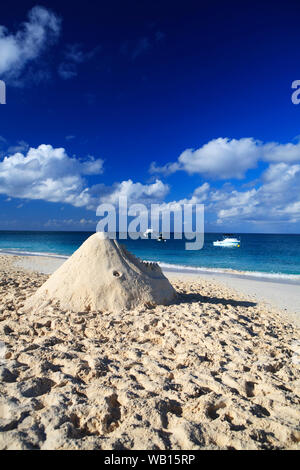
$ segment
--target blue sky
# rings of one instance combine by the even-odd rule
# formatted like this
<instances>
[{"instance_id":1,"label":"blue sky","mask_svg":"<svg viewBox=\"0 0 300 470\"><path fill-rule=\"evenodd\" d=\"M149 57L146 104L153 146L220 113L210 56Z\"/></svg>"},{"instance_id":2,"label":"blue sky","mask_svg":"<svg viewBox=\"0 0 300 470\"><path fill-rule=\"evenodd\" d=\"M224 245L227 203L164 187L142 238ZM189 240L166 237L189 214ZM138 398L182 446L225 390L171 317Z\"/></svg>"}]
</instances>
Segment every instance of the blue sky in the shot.
<instances>
[{"instance_id":1,"label":"blue sky","mask_svg":"<svg viewBox=\"0 0 300 470\"><path fill-rule=\"evenodd\" d=\"M83 2L71 2L64 1L38 2L12 0L1 7L0 32L0 79L5 81L7 89L7 105L0 105L0 230L95 230L96 206L102 202L116 202L121 194L131 202L163 203L184 202L205 203L207 231L228 231L300 233L300 106L292 103L292 81L300 79L299 60L299 2L242 1L182 2L137 1Z\"/></svg>"}]
</instances>

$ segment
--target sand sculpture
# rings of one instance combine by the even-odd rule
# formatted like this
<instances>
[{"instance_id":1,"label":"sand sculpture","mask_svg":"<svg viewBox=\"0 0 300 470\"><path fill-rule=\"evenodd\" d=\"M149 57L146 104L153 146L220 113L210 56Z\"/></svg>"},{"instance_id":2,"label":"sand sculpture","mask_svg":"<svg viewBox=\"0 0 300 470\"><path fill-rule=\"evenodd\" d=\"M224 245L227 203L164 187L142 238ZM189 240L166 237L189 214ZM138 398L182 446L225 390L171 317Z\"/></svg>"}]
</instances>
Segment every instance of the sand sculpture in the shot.
<instances>
[{"instance_id":1,"label":"sand sculpture","mask_svg":"<svg viewBox=\"0 0 300 470\"><path fill-rule=\"evenodd\" d=\"M75 253L58 269L50 277L25 304L25 309L39 308L44 305L55 302L59 302L61 308L74 311L94 311L98 310L113 311L120 311L124 309L130 309L144 305L168 304L175 298L175 291L156 263L147 263L140 260L129 252L115 240L111 240L103 233L96 233L87 239Z\"/></svg>"}]
</instances>

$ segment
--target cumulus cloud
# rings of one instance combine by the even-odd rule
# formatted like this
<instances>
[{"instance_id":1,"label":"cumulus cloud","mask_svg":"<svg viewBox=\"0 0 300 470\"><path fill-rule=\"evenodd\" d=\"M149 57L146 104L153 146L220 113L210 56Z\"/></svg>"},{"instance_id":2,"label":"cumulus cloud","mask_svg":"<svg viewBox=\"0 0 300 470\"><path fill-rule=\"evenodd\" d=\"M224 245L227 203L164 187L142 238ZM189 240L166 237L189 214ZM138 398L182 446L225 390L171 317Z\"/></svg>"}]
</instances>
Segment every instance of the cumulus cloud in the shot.
<instances>
[{"instance_id":1,"label":"cumulus cloud","mask_svg":"<svg viewBox=\"0 0 300 470\"><path fill-rule=\"evenodd\" d=\"M185 150L178 158L179 166L189 173L200 173L208 177L213 177L217 176L222 179L235 178L239 179L243 177L246 171L250 168L255 168L257 163L258 153L257 146L254 140L246 138L238 140L234 139L230 140L220 138L209 142L199 149L194 151L190 149Z\"/></svg>"},{"instance_id":2,"label":"cumulus cloud","mask_svg":"<svg viewBox=\"0 0 300 470\"><path fill-rule=\"evenodd\" d=\"M300 223L300 164L277 163L273 163L264 172L260 180L251 189L239 190L235 189L232 185L225 183L220 189L216 189L206 182L195 189L189 197L183 199L162 204L162 210L173 210L180 209L183 204L205 204L206 221L210 223L216 223L222 226L234 226L243 227L245 223L257 227L257 225L266 226L269 224L283 225L281 229L285 230L285 224L291 224Z\"/></svg>"},{"instance_id":3,"label":"cumulus cloud","mask_svg":"<svg viewBox=\"0 0 300 470\"><path fill-rule=\"evenodd\" d=\"M26 66L34 62L39 58L49 45L53 44L58 38L61 30L61 22L57 15L47 8L40 6L36 6L28 12L28 21L24 22L16 33L10 33L5 26L0 26L0 75L6 80L13 84L19 84L18 80L23 72Z\"/></svg>"},{"instance_id":4,"label":"cumulus cloud","mask_svg":"<svg viewBox=\"0 0 300 470\"><path fill-rule=\"evenodd\" d=\"M100 174L103 172L103 160L99 159L95 160L92 156L85 160L80 160L69 157L64 148L54 148L50 145L41 145L37 148L30 148L26 155L19 152L4 158L0 163L0 193L13 197L32 199L40 199L52 202L63 202L71 204L77 207L81 207L89 205L92 199L87 186L84 176Z\"/></svg>"},{"instance_id":5,"label":"cumulus cloud","mask_svg":"<svg viewBox=\"0 0 300 470\"><path fill-rule=\"evenodd\" d=\"M150 203L156 203L162 201L169 191L169 186L161 181L156 179L155 183L149 184L135 183L130 179L120 183L116 183L111 187L106 188L106 194L103 194L100 198L101 203L105 202L106 203L117 204L120 197L127 197L128 204L141 203L147 205Z\"/></svg>"},{"instance_id":6,"label":"cumulus cloud","mask_svg":"<svg viewBox=\"0 0 300 470\"><path fill-rule=\"evenodd\" d=\"M240 226L244 223L255 224L292 224L300 222L300 142L282 144L275 142L264 143L252 138L234 139L220 138L211 141L196 150L189 149L184 151L175 162L171 162L162 167L152 163L149 172L167 175L179 171L184 171L190 174L198 174L211 180L242 179L248 170L257 166L259 162L269 163L267 168L255 181L249 181L239 189L235 188L232 183L226 182L221 189L212 188L207 182L195 190L190 197L176 203L205 203L207 218L220 224L236 224Z\"/></svg>"},{"instance_id":7,"label":"cumulus cloud","mask_svg":"<svg viewBox=\"0 0 300 470\"><path fill-rule=\"evenodd\" d=\"M180 171L184 171L190 174L200 174L210 179L242 179L248 170L257 167L258 161L275 162L283 162L287 163L300 162L300 143L294 144L293 143L281 144L274 142L266 143L250 138L233 139L225 138L219 138L210 141L198 149L187 149L181 154L176 162L172 162L160 167L154 161L150 167L150 173L159 173L167 175Z\"/></svg>"},{"instance_id":8,"label":"cumulus cloud","mask_svg":"<svg viewBox=\"0 0 300 470\"><path fill-rule=\"evenodd\" d=\"M247 170L256 166L259 154L259 144L253 138L244 138L239 140L235 139L219 138L211 141L196 150L190 149L186 149L179 157L177 162L169 163L162 167L159 167L153 162L150 168L150 173L157 173L170 174L180 170L185 171L190 174L198 173L209 178L225 179L232 178L242 178Z\"/></svg>"},{"instance_id":9,"label":"cumulus cloud","mask_svg":"<svg viewBox=\"0 0 300 470\"><path fill-rule=\"evenodd\" d=\"M216 215L219 225L225 222L252 223L293 223L300 222L300 195L299 191L300 183L300 164L290 165L286 163L279 163L277 164L271 164L262 176L262 184L256 188L244 191L224 188L211 190L207 197L208 202L207 209Z\"/></svg>"},{"instance_id":10,"label":"cumulus cloud","mask_svg":"<svg viewBox=\"0 0 300 470\"><path fill-rule=\"evenodd\" d=\"M300 141L296 144L291 143L283 144L279 144L275 142L270 142L272 143L267 143L262 146L263 154L263 160L270 162L287 162L289 163L300 162Z\"/></svg>"},{"instance_id":11,"label":"cumulus cloud","mask_svg":"<svg viewBox=\"0 0 300 470\"><path fill-rule=\"evenodd\" d=\"M26 154L18 152L3 159L0 163L0 193L12 197L32 200L36 199L52 202L57 202L70 204L76 207L82 207L94 211L100 203L108 202L114 204L118 203L119 197L126 196L129 204L137 202L147 204L162 201L169 190L169 186L158 180L150 184L144 184L130 180L115 183L111 186L100 184L89 185L86 176L103 174L103 160L88 156L85 160L69 157L64 148L54 148L50 145L41 145L37 148L30 148Z\"/></svg>"},{"instance_id":12,"label":"cumulus cloud","mask_svg":"<svg viewBox=\"0 0 300 470\"><path fill-rule=\"evenodd\" d=\"M64 203L94 211L102 203L118 204L120 197L126 197L129 204L142 203L148 206L153 203L160 204L162 210L175 210L188 203L199 204L204 203L208 221L216 221L220 224L236 224L240 226L244 223L256 224L261 223L300 223L300 160L297 153L299 144L259 144L262 160L270 162L268 166L257 179L237 188L227 181L222 187L214 188L211 182L205 182L184 199L165 202L170 190L170 186L159 179L149 184L127 180L108 185L102 183L90 185L89 180L90 175L100 175L103 171L103 160L88 156L84 160L68 156L64 148L55 148L50 145L41 145L23 152L18 151L0 160L0 193L9 197L32 200L37 199L54 202ZM256 147L255 141L243 142L244 147ZM18 148L26 147L25 143L20 142ZM87 219L82 219L82 225L86 224ZM277 162L284 157L286 161Z\"/></svg>"}]
</instances>

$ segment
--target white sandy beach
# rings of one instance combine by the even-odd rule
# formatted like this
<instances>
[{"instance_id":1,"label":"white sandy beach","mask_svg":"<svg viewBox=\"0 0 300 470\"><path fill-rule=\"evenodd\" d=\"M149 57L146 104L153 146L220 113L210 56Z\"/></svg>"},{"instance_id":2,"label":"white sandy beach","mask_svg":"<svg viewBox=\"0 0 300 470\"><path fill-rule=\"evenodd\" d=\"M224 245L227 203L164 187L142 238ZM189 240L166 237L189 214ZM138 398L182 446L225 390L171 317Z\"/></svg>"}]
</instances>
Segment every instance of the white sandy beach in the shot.
<instances>
[{"instance_id":1,"label":"white sandy beach","mask_svg":"<svg viewBox=\"0 0 300 470\"><path fill-rule=\"evenodd\" d=\"M206 280L220 283L251 297L256 302L278 309L293 322L300 326L300 284L286 282L281 280L273 281L265 279L251 278L242 275L222 274L188 274L184 272L176 273L164 271L169 279L178 279L190 281L197 281Z\"/></svg>"},{"instance_id":2,"label":"white sandy beach","mask_svg":"<svg viewBox=\"0 0 300 470\"><path fill-rule=\"evenodd\" d=\"M1 356L0 449L299 449L300 445L300 347L300 333L294 321L299 308L299 287L295 285L209 275L195 276L179 273L166 273L179 294L172 305L121 312L75 312L63 310L56 305L47 305L43 311L22 312L23 303L49 277L37 271L50 273L63 261L52 258L0 256L0 326Z\"/></svg>"}]
</instances>

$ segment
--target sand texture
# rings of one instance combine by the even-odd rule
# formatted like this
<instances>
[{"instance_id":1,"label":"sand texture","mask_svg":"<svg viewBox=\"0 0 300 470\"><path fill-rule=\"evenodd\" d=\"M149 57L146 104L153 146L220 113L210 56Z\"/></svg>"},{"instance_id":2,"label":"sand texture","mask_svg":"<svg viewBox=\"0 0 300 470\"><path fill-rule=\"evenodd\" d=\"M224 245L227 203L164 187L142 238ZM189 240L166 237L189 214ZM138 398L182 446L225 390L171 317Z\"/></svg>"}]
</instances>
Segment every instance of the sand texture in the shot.
<instances>
[{"instance_id":1,"label":"sand texture","mask_svg":"<svg viewBox=\"0 0 300 470\"><path fill-rule=\"evenodd\" d=\"M1 373L0 396L0 449L278 449L300 449L300 376L300 332L278 312L261 305L223 285L210 281L172 280L179 296L170 306L142 307L123 312L103 311L74 312L60 308L54 304L24 313L22 309L25 302L46 280L48 276L12 267L17 258L0 256L0 369Z\"/></svg>"}]
</instances>

